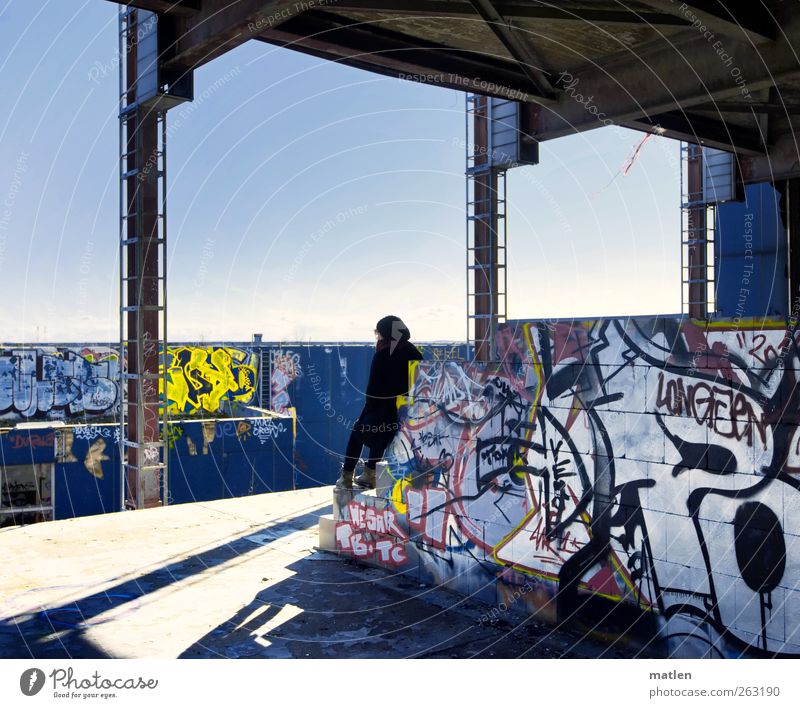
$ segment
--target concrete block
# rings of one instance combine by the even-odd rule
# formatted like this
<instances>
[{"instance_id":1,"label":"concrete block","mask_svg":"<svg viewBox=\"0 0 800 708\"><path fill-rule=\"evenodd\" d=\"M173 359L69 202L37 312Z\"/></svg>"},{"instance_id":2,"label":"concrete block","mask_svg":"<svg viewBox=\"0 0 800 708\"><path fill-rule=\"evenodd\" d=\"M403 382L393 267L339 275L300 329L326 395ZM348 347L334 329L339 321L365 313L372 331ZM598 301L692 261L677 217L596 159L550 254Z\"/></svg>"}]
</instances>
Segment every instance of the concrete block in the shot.
<instances>
[{"instance_id":1,"label":"concrete block","mask_svg":"<svg viewBox=\"0 0 800 708\"><path fill-rule=\"evenodd\" d=\"M497 587L495 575L483 565L476 564L473 571L469 577L469 594L472 599L490 605L496 605L497 601Z\"/></svg>"},{"instance_id":2,"label":"concrete block","mask_svg":"<svg viewBox=\"0 0 800 708\"><path fill-rule=\"evenodd\" d=\"M761 633L761 596L748 587L744 582L740 581L734 585L735 605L735 617L731 619L733 627L740 627L746 631ZM769 597L771 608L764 608L765 625L764 630L768 640L776 640L780 645L786 638L784 621L787 615L787 591L779 586L770 592Z\"/></svg>"},{"instance_id":3,"label":"concrete block","mask_svg":"<svg viewBox=\"0 0 800 708\"><path fill-rule=\"evenodd\" d=\"M497 608L500 613L499 618L510 619L505 613L533 615L537 620L549 624L554 624L558 621L555 597L557 584L528 575L503 573L496 579L497 603Z\"/></svg>"},{"instance_id":4,"label":"concrete block","mask_svg":"<svg viewBox=\"0 0 800 708\"><path fill-rule=\"evenodd\" d=\"M382 461L376 465L376 484L375 495L380 498L388 498L396 482L389 470L388 462Z\"/></svg>"},{"instance_id":5,"label":"concrete block","mask_svg":"<svg viewBox=\"0 0 800 708\"><path fill-rule=\"evenodd\" d=\"M484 549L482 559L493 563L497 563L494 557L494 549L509 538L514 531L515 527L506 523L498 523L487 521L483 523L484 534L483 541Z\"/></svg>"},{"instance_id":6,"label":"concrete block","mask_svg":"<svg viewBox=\"0 0 800 708\"><path fill-rule=\"evenodd\" d=\"M338 489L334 487L333 494L333 505L334 517L336 521L349 519L349 513L347 509L348 504L354 499L356 492L350 489Z\"/></svg>"},{"instance_id":7,"label":"concrete block","mask_svg":"<svg viewBox=\"0 0 800 708\"><path fill-rule=\"evenodd\" d=\"M691 567L654 558L653 563L654 570L659 586L662 590L666 588L683 593L693 592L708 593L710 589L707 572L703 569L695 567ZM683 597L678 596L677 602L683 601Z\"/></svg>"},{"instance_id":8,"label":"concrete block","mask_svg":"<svg viewBox=\"0 0 800 708\"><path fill-rule=\"evenodd\" d=\"M336 552L336 543L335 534L336 522L332 514L319 516L319 534L318 547L322 550Z\"/></svg>"},{"instance_id":9,"label":"concrete block","mask_svg":"<svg viewBox=\"0 0 800 708\"><path fill-rule=\"evenodd\" d=\"M706 469L708 465L708 429L705 425L701 425L693 418L678 416L663 416L661 420L667 432L659 427L660 432L664 438L664 461L667 465L701 469Z\"/></svg>"},{"instance_id":10,"label":"concrete block","mask_svg":"<svg viewBox=\"0 0 800 708\"><path fill-rule=\"evenodd\" d=\"M705 569L705 565L698 536L697 530L690 516L674 514L665 514L663 520L667 541L663 558L667 561L692 568L698 568Z\"/></svg>"},{"instance_id":11,"label":"concrete block","mask_svg":"<svg viewBox=\"0 0 800 708\"><path fill-rule=\"evenodd\" d=\"M647 413L625 413L625 440L624 445L626 458L646 462L663 463L664 457L665 436L657 421L655 415Z\"/></svg>"}]
</instances>

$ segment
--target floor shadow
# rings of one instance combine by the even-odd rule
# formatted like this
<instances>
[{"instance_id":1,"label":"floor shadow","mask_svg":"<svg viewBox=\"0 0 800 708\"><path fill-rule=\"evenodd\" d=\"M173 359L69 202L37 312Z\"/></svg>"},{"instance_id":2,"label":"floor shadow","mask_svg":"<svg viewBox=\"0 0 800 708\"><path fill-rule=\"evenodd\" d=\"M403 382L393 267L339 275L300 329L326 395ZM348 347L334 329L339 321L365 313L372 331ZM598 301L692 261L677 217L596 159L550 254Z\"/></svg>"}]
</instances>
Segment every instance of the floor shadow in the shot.
<instances>
[{"instance_id":1,"label":"floor shadow","mask_svg":"<svg viewBox=\"0 0 800 708\"><path fill-rule=\"evenodd\" d=\"M0 621L0 658L111 658L85 635L85 631L99 622L99 616L112 610L123 611L127 603L134 609L137 601L151 593L262 548L264 539L277 539L295 532L305 530L318 524L320 515L332 513L331 504L275 524L253 528L243 535L229 542L167 564L153 571L127 580L113 587L62 605L31 613L20 614ZM248 539L254 536L260 537L258 544Z\"/></svg>"},{"instance_id":2,"label":"floor shadow","mask_svg":"<svg viewBox=\"0 0 800 708\"><path fill-rule=\"evenodd\" d=\"M484 620L489 606L442 589L422 586L415 579L378 569L364 567L330 554L318 553L289 565L292 576L258 593L252 602L184 651L180 658L511 658L629 658L642 655L639 649L611 646L591 638L534 622L530 616L520 617L508 616L489 625Z\"/></svg>"}]
</instances>

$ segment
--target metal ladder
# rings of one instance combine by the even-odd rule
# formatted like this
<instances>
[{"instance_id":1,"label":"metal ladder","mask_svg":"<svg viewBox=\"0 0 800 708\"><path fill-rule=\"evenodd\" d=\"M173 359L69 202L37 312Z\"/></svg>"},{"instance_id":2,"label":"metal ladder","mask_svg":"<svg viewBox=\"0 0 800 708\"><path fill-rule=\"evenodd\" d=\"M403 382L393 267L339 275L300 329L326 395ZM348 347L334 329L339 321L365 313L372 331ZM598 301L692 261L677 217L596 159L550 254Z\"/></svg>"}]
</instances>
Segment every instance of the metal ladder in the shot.
<instances>
[{"instance_id":1,"label":"metal ladder","mask_svg":"<svg viewBox=\"0 0 800 708\"><path fill-rule=\"evenodd\" d=\"M475 353L479 344L486 341L491 349L499 324L505 322L507 317L507 266L506 170L482 165L477 161L483 156L475 151L474 120L480 97L473 94L467 94L465 115L466 159L465 169L466 183L465 209L466 217L466 283L467 305L467 342L472 345ZM492 313L477 314L476 301L476 275L477 271L488 271L490 293L497 287L497 301ZM496 181L496 199L487 199L478 204L475 195L476 176L484 177L493 170ZM489 224L496 223L497 227L493 234L496 248L490 244L478 246L475 241L475 223L487 220ZM490 319L486 338L476 339L476 321ZM485 107L488 125L492 123L492 101L487 99ZM487 129L488 155L492 154L492 131ZM498 273L495 281L495 267Z\"/></svg>"},{"instance_id":2,"label":"metal ladder","mask_svg":"<svg viewBox=\"0 0 800 708\"><path fill-rule=\"evenodd\" d=\"M690 191L688 184L688 164L691 159L702 158L702 146L681 142L680 177L681 191L681 314L689 314L690 306L699 306L703 308L707 316L714 313L716 306L715 259L715 239L716 209L715 205L706 203L703 189ZM694 248L705 249L705 262L704 277L697 277L698 273L692 273L690 267L690 251ZM702 225L689 227L690 212L703 210ZM690 298L690 285L702 284L704 296L700 300Z\"/></svg>"},{"instance_id":3,"label":"metal ladder","mask_svg":"<svg viewBox=\"0 0 800 708\"><path fill-rule=\"evenodd\" d=\"M120 414L120 459L122 479L120 494L121 508L125 509L129 469L137 467L129 459L129 451L135 448L144 452L138 462L139 472L160 471L162 505L168 505L168 408L166 401L168 360L166 279L167 261L166 120L166 112L157 111L158 131L158 148L153 158L153 164L145 164L144 170L156 170L158 185L158 210L156 214L144 214L141 189L130 190L128 180L144 171L136 162L136 155L141 153L141 134L136 130L136 145L131 149L127 143L128 123L136 117L139 107L136 102L129 102L126 88L128 84L126 50L131 40L131 18L137 10L122 5L118 16L119 24L119 252L120 278L119 286L120 378L121 397ZM144 374L144 353L142 347L136 347L138 359L134 368L128 358L128 313L137 313L137 332L144 332L141 316L146 311L159 313L159 332L158 343L159 375ZM135 248L135 270L130 272L129 246L139 243L144 233L144 217L155 217L158 231L155 237L147 240L158 249L158 271L156 275L143 275L143 248ZM129 426L133 423L139 431L143 430L146 407L157 407L156 415L159 420L159 442L142 445L130 438ZM158 282L158 305L131 305L128 289L129 282L139 280L143 282L154 279ZM135 382L138 393L137 420L129 420L129 382ZM143 402L143 390L156 386L158 393L151 402ZM133 209L129 213L128 204L133 202Z\"/></svg>"}]
</instances>

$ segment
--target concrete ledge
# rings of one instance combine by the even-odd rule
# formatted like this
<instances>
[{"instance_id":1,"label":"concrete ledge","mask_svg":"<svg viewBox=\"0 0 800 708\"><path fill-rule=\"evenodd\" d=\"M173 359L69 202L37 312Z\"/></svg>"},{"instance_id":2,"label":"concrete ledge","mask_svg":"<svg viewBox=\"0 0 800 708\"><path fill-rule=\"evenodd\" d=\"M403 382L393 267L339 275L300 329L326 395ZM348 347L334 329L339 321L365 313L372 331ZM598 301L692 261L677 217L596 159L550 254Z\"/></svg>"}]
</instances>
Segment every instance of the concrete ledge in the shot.
<instances>
[{"instance_id":1,"label":"concrete ledge","mask_svg":"<svg viewBox=\"0 0 800 708\"><path fill-rule=\"evenodd\" d=\"M319 521L319 549L325 551L336 552L336 542L335 537L336 521L332 514L321 515Z\"/></svg>"}]
</instances>

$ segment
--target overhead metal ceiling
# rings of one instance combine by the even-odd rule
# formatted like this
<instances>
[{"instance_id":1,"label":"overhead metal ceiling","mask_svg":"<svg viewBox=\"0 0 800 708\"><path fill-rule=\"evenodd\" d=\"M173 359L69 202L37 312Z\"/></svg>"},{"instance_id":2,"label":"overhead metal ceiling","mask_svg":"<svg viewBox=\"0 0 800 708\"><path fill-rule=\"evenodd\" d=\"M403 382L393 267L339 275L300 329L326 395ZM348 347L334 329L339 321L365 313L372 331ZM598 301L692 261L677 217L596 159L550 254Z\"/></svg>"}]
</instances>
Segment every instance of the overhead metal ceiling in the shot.
<instances>
[{"instance_id":1,"label":"overhead metal ceiling","mask_svg":"<svg viewBox=\"0 0 800 708\"><path fill-rule=\"evenodd\" d=\"M800 112L800 16L793 3L776 0L750 0L746 2L643 0L637 2L574 0L185 0L133 0L125 4L156 11L174 18L175 42L167 62L171 69L192 70L248 40L257 40L378 73L468 91L512 98L535 105L525 129L539 142L612 124L646 130L739 153L744 180L753 181L800 175L800 151L795 130Z\"/></svg>"}]
</instances>

